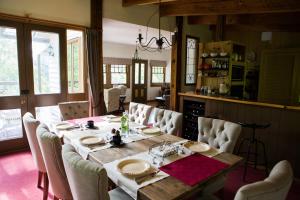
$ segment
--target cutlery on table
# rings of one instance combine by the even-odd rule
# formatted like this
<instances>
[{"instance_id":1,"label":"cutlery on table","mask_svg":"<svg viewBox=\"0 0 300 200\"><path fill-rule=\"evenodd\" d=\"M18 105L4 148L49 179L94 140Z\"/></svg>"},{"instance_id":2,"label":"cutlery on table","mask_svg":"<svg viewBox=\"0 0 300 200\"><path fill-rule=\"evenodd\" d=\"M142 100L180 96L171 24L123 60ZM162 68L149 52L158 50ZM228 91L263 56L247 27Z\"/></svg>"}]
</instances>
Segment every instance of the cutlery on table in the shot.
<instances>
[{"instance_id":1,"label":"cutlery on table","mask_svg":"<svg viewBox=\"0 0 300 200\"><path fill-rule=\"evenodd\" d=\"M148 180L148 179L153 177L161 171L159 170L155 170L157 171L154 171L145 175L141 176L135 178L135 182L139 185Z\"/></svg>"}]
</instances>

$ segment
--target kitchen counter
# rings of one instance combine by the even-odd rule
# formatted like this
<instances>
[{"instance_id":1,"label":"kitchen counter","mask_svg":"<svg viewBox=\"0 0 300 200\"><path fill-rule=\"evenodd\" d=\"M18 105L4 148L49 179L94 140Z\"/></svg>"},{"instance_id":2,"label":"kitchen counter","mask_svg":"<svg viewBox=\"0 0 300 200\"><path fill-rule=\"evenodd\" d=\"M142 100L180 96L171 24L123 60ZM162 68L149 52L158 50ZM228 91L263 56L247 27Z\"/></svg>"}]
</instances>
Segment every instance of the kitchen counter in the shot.
<instances>
[{"instance_id":1,"label":"kitchen counter","mask_svg":"<svg viewBox=\"0 0 300 200\"><path fill-rule=\"evenodd\" d=\"M183 93L178 93L179 96L191 97L196 98L213 100L220 101L228 102L233 103L243 104L257 106L268 107L273 108L284 109L295 110L300 111L300 106L292 106L276 104L271 103L267 103L255 101L240 99L232 97L226 96L209 95L205 95L193 92L187 92Z\"/></svg>"}]
</instances>

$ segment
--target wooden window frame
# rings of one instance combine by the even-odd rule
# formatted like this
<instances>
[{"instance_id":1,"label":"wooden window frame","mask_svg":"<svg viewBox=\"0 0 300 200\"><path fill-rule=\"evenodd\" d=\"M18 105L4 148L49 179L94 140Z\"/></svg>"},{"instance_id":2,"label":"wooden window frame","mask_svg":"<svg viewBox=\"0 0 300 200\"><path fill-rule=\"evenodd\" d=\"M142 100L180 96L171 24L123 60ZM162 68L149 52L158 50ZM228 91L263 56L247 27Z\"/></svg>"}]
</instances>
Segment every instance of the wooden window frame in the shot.
<instances>
[{"instance_id":1,"label":"wooden window frame","mask_svg":"<svg viewBox=\"0 0 300 200\"><path fill-rule=\"evenodd\" d=\"M128 88L130 88L130 65L128 64L110 64L102 63L106 65L106 84L104 84L104 88L106 89L114 87L112 86L114 85L124 85ZM111 81L111 65L125 65L126 67L126 84L112 84Z\"/></svg>"},{"instance_id":2,"label":"wooden window frame","mask_svg":"<svg viewBox=\"0 0 300 200\"><path fill-rule=\"evenodd\" d=\"M166 66L152 65L150 67L150 86L153 87L160 87L165 83L166 75ZM163 82L161 83L153 83L152 80L152 71L153 67L162 67L163 69Z\"/></svg>"},{"instance_id":3,"label":"wooden window frame","mask_svg":"<svg viewBox=\"0 0 300 200\"><path fill-rule=\"evenodd\" d=\"M183 83L187 86L196 85L197 79L196 81L197 73L197 69L199 57L198 59L199 48L199 44L198 46L200 40L199 37L192 36L190 35L186 35L186 39L185 52L185 69L184 76L185 74L184 78L185 82ZM187 83L186 77L187 71L187 61L188 55L187 57L188 49L188 42L187 42L189 38L191 39L195 39L197 41L196 48L196 54L195 52L196 57L195 72L195 82L193 83Z\"/></svg>"}]
</instances>

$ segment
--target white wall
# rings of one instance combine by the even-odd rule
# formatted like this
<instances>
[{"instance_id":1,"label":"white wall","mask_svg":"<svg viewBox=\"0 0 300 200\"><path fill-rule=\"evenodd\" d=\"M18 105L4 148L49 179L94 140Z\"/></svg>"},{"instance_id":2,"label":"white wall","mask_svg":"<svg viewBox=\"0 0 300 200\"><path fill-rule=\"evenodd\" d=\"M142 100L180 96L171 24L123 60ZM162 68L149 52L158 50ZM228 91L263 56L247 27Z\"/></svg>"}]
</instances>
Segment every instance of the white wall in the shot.
<instances>
[{"instance_id":1,"label":"white wall","mask_svg":"<svg viewBox=\"0 0 300 200\"><path fill-rule=\"evenodd\" d=\"M130 60L133 56L135 50L135 46L131 45L113 43L109 42L104 42L103 45L103 56L106 57L125 58L129 58ZM171 50L165 50L161 52L151 52L139 51L139 57L142 59L149 60L147 61L154 60L162 60L167 62L166 73L166 82L170 82L171 60ZM147 100L154 100L157 95L158 97L159 93L160 87L150 87L150 66L148 62L148 75L147 96ZM126 101L130 101L131 97L131 92L132 84L130 80L130 89L127 90L127 94L128 98L127 97ZM132 79L132 73L130 70L130 79Z\"/></svg>"},{"instance_id":2,"label":"white wall","mask_svg":"<svg viewBox=\"0 0 300 200\"><path fill-rule=\"evenodd\" d=\"M33 18L43 19L47 20L73 24L86 26L89 27L90 25L90 0L0 0L0 12L3 13L21 16L26 16L28 15ZM122 4L122 0L103 0L103 17L122 21L145 26L150 16L157 10L157 6L152 5L123 7ZM175 25L175 17L163 17L161 23L162 29L174 31ZM158 15L156 14L153 18L149 25L150 27L157 28L158 24L157 20Z\"/></svg>"},{"instance_id":3,"label":"white wall","mask_svg":"<svg viewBox=\"0 0 300 200\"><path fill-rule=\"evenodd\" d=\"M33 18L43 19L47 20L73 24L86 26L90 26L90 0L0 0L0 12L3 13L11 14L20 16L24 16L28 15Z\"/></svg>"}]
</instances>

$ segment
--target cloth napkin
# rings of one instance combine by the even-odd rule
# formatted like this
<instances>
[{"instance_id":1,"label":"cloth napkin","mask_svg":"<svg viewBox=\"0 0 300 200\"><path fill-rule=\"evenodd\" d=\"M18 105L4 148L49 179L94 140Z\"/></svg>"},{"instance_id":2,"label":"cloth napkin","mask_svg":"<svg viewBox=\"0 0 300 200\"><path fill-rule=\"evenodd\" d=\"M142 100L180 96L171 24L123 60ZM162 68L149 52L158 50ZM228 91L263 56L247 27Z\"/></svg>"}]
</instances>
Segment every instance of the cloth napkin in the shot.
<instances>
[{"instance_id":1,"label":"cloth napkin","mask_svg":"<svg viewBox=\"0 0 300 200\"><path fill-rule=\"evenodd\" d=\"M193 154L184 158L163 166L159 168L159 169L183 182L188 185L193 186L205 180L211 176L215 174L228 167L229 165L219 161L212 158L207 157L200 154Z\"/></svg>"}]
</instances>

